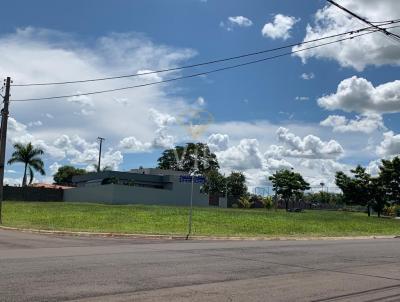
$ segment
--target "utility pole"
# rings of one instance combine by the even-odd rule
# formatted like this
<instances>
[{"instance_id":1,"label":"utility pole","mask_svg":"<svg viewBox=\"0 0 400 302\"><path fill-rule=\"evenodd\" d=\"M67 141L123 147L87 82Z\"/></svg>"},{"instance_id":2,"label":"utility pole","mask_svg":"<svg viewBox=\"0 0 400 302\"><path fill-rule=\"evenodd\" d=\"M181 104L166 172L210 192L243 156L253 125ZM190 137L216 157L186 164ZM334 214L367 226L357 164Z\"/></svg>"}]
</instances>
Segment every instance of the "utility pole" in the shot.
<instances>
[{"instance_id":1,"label":"utility pole","mask_svg":"<svg viewBox=\"0 0 400 302\"><path fill-rule=\"evenodd\" d=\"M106 138L99 137L97 138L99 142L99 154L98 161L97 172L100 172L101 157L102 149L102 143L105 139Z\"/></svg>"},{"instance_id":2,"label":"utility pole","mask_svg":"<svg viewBox=\"0 0 400 302\"><path fill-rule=\"evenodd\" d=\"M9 110L10 87L11 83L11 78L7 77L5 81L5 89L4 102L4 106L1 112L2 120L1 118L0 141L0 224L2 224L2 205L4 196L3 191L4 174L5 166L6 138L7 140L7 129Z\"/></svg>"},{"instance_id":3,"label":"utility pole","mask_svg":"<svg viewBox=\"0 0 400 302\"><path fill-rule=\"evenodd\" d=\"M226 207L228 206L228 181L225 177L225 193Z\"/></svg>"}]
</instances>

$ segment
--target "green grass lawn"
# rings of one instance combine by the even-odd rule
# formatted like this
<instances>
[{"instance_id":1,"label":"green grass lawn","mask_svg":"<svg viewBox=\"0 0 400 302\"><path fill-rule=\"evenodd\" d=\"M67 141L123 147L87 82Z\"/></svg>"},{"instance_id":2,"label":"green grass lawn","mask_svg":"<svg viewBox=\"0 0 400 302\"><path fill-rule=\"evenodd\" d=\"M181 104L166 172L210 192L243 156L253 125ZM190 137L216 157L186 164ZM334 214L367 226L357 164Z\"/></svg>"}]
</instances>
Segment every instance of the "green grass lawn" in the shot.
<instances>
[{"instance_id":1,"label":"green grass lawn","mask_svg":"<svg viewBox=\"0 0 400 302\"><path fill-rule=\"evenodd\" d=\"M166 234L185 235L187 231L188 215L188 208L180 207L129 205L112 205L75 203L5 202L3 206L3 222L5 226L53 230L135 233L150 234ZM400 220L370 217L363 213L309 210L302 213L287 213L283 211L267 211L263 209L252 209L248 210L240 209L194 208L193 217L193 235L268 236L334 236L369 235L400 235Z\"/></svg>"}]
</instances>

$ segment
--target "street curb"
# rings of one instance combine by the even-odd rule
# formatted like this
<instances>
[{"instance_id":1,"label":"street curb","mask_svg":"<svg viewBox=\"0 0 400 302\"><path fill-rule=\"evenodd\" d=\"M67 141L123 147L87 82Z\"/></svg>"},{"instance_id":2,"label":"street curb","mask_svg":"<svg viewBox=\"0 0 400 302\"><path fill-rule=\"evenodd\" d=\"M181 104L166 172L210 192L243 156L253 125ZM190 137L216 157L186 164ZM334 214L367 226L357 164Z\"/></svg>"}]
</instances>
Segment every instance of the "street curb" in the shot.
<instances>
[{"instance_id":1,"label":"street curb","mask_svg":"<svg viewBox=\"0 0 400 302\"><path fill-rule=\"evenodd\" d=\"M0 229L14 231L18 231L28 233L32 233L52 235L67 236L90 237L126 238L134 239L173 240L187 240L186 236L180 235L145 234L114 233L110 232L85 232L63 231L50 230L32 229L20 228L14 227L0 226ZM294 237L286 236L288 237L278 236L264 237L260 236L252 237L228 236L190 236L188 240L220 240L235 241L239 240L260 241L293 241L316 240L355 240L378 239L400 239L400 235L378 235L376 236L353 236L331 237L318 236L302 237Z\"/></svg>"}]
</instances>

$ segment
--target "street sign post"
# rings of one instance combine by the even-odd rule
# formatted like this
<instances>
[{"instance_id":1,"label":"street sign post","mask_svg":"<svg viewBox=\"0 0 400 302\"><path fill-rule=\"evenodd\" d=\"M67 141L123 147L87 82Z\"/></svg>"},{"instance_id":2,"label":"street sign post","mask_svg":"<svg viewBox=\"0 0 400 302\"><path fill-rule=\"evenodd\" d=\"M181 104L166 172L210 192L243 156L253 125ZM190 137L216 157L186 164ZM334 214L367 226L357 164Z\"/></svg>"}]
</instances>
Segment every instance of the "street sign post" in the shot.
<instances>
[{"instance_id":1,"label":"street sign post","mask_svg":"<svg viewBox=\"0 0 400 302\"><path fill-rule=\"evenodd\" d=\"M193 191L194 183L199 184L204 184L206 180L206 178L202 176L188 175L181 175L179 178L179 182L184 183L191 183L190 205L189 217L188 228L188 233L186 237L186 241L188 239L191 234L192 227L192 223L193 203Z\"/></svg>"}]
</instances>

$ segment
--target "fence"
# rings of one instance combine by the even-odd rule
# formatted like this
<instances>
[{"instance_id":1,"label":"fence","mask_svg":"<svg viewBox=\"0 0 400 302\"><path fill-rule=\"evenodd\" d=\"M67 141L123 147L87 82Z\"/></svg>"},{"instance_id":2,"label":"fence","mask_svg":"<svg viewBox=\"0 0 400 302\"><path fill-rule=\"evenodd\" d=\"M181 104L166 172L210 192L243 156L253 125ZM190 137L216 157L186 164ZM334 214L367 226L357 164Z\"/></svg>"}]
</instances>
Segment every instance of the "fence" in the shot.
<instances>
[{"instance_id":1,"label":"fence","mask_svg":"<svg viewBox=\"0 0 400 302\"><path fill-rule=\"evenodd\" d=\"M63 189L44 188L38 187L24 187L4 186L4 200L11 201L41 201L46 202L55 201L59 201L59 202L63 201Z\"/></svg>"}]
</instances>

